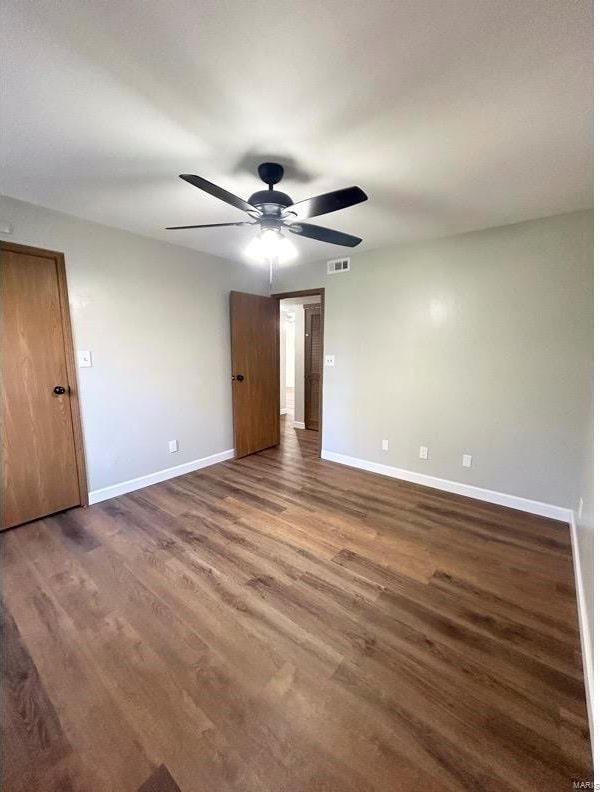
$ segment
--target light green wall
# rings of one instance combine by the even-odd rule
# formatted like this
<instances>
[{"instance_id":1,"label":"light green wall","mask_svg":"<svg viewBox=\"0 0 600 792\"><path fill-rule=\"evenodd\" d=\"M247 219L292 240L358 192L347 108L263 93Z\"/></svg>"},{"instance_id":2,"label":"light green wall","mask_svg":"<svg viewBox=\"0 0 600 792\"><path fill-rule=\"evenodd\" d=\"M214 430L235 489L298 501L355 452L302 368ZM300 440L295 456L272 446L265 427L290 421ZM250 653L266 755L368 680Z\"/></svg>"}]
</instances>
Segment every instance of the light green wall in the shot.
<instances>
[{"instance_id":1,"label":"light green wall","mask_svg":"<svg viewBox=\"0 0 600 792\"><path fill-rule=\"evenodd\" d=\"M351 272L326 276L324 264L283 268L277 275L274 291L322 286L326 288L325 353L336 355L336 367L324 369L324 449L569 508L578 504L584 444L584 424L592 397L592 212L579 212L412 245L359 253L351 250ZM473 455L472 469L461 467L462 453ZM429 461L417 458L420 445L429 445ZM382 438L389 439L390 451L380 451Z\"/></svg>"},{"instance_id":2,"label":"light green wall","mask_svg":"<svg viewBox=\"0 0 600 792\"><path fill-rule=\"evenodd\" d=\"M579 493L583 500L581 517L577 517L576 522L582 578L585 601L584 605L588 624L588 630L593 644L594 625L593 621L594 601L594 584L593 564L594 542L594 451L593 420L590 414L583 459L581 467Z\"/></svg>"}]
</instances>

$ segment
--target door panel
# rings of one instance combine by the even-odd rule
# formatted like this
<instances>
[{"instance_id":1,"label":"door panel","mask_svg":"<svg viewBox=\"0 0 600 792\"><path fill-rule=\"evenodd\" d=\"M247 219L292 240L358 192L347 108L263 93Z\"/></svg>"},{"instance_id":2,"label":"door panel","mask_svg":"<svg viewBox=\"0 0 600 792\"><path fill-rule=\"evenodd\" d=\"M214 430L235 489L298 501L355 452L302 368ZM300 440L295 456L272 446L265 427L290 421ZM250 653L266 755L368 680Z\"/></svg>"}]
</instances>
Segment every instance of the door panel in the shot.
<instances>
[{"instance_id":1,"label":"door panel","mask_svg":"<svg viewBox=\"0 0 600 792\"><path fill-rule=\"evenodd\" d=\"M3 411L2 434L2 473L3 495L2 528L6 528L81 504L65 347L69 339L64 339L57 258L2 249L0 253L0 282L2 297L2 397ZM65 393L57 396L52 390L57 386L65 387Z\"/></svg>"},{"instance_id":2,"label":"door panel","mask_svg":"<svg viewBox=\"0 0 600 792\"><path fill-rule=\"evenodd\" d=\"M320 416L323 350L322 337L322 313L320 304L305 306L305 429L320 430Z\"/></svg>"},{"instance_id":3,"label":"door panel","mask_svg":"<svg viewBox=\"0 0 600 792\"><path fill-rule=\"evenodd\" d=\"M280 440L279 373L279 304L273 298L231 291L230 300L234 441L236 457L241 457L278 444Z\"/></svg>"}]
</instances>

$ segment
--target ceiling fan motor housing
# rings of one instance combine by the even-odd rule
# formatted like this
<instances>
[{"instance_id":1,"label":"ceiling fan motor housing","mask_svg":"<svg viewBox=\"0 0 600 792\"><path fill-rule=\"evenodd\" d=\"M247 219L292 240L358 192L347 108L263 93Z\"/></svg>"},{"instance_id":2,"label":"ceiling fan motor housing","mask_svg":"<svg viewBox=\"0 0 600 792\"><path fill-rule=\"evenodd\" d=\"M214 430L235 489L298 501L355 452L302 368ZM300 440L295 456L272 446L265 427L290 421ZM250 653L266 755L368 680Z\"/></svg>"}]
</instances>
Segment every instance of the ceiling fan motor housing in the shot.
<instances>
[{"instance_id":1,"label":"ceiling fan motor housing","mask_svg":"<svg viewBox=\"0 0 600 792\"><path fill-rule=\"evenodd\" d=\"M279 216L282 210L292 205L294 201L286 194L276 190L261 190L250 196L248 202L254 206L261 209L265 215L274 216Z\"/></svg>"}]
</instances>

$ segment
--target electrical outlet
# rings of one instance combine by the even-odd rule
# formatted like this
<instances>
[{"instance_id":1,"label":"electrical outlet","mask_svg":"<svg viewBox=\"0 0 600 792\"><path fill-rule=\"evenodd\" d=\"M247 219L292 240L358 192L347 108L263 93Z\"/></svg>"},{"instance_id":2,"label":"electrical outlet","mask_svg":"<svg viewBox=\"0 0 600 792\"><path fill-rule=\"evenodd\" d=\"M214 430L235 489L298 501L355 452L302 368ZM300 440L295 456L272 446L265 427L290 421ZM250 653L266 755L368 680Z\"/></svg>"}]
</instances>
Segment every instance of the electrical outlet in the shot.
<instances>
[{"instance_id":1,"label":"electrical outlet","mask_svg":"<svg viewBox=\"0 0 600 792\"><path fill-rule=\"evenodd\" d=\"M421 446L419 450L419 457L422 459L427 460L429 451L428 452L428 447L424 446Z\"/></svg>"},{"instance_id":2,"label":"electrical outlet","mask_svg":"<svg viewBox=\"0 0 600 792\"><path fill-rule=\"evenodd\" d=\"M468 454L464 454L462 457L462 466L468 468L472 467L472 456Z\"/></svg>"},{"instance_id":3,"label":"electrical outlet","mask_svg":"<svg viewBox=\"0 0 600 792\"><path fill-rule=\"evenodd\" d=\"M386 439L382 439L381 444L381 449L385 451L388 451L389 449L389 441Z\"/></svg>"},{"instance_id":4,"label":"electrical outlet","mask_svg":"<svg viewBox=\"0 0 600 792\"><path fill-rule=\"evenodd\" d=\"M328 367L334 367L335 365L335 355L326 355L325 358L325 366Z\"/></svg>"},{"instance_id":5,"label":"electrical outlet","mask_svg":"<svg viewBox=\"0 0 600 792\"><path fill-rule=\"evenodd\" d=\"M169 442L169 453L173 453L179 451L178 440L172 440L170 441Z\"/></svg>"}]
</instances>

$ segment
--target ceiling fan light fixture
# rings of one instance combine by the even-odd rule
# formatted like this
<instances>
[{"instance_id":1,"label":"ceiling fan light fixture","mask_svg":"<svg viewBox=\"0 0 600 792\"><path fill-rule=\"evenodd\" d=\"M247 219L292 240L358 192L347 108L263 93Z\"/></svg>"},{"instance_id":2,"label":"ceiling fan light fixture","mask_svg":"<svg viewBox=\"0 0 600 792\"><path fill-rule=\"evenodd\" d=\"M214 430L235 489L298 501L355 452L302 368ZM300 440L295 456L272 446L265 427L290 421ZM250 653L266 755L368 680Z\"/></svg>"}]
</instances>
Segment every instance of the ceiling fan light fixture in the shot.
<instances>
[{"instance_id":1,"label":"ceiling fan light fixture","mask_svg":"<svg viewBox=\"0 0 600 792\"><path fill-rule=\"evenodd\" d=\"M176 230L255 225L261 225L259 237L252 241L245 252L249 259L263 263L270 263L271 269L274 263L285 264L298 256L295 248L282 233L282 229L300 236L320 242L347 247L354 247L363 241L360 237L304 222L305 219L337 211L365 201L368 197L364 191L356 185L320 195L295 203L287 194L272 188L283 178L284 170L279 163L265 162L258 167L259 177L269 188L254 192L247 201L195 174L180 174L180 178L193 186L233 207L246 213L251 220L223 223L190 225L169 227L165 230Z\"/></svg>"},{"instance_id":2,"label":"ceiling fan light fixture","mask_svg":"<svg viewBox=\"0 0 600 792\"><path fill-rule=\"evenodd\" d=\"M261 231L258 236L254 237L247 247L245 252L247 257L253 261L263 264L272 261L282 264L288 263L297 257L297 251L293 244L279 231L269 228Z\"/></svg>"}]
</instances>

